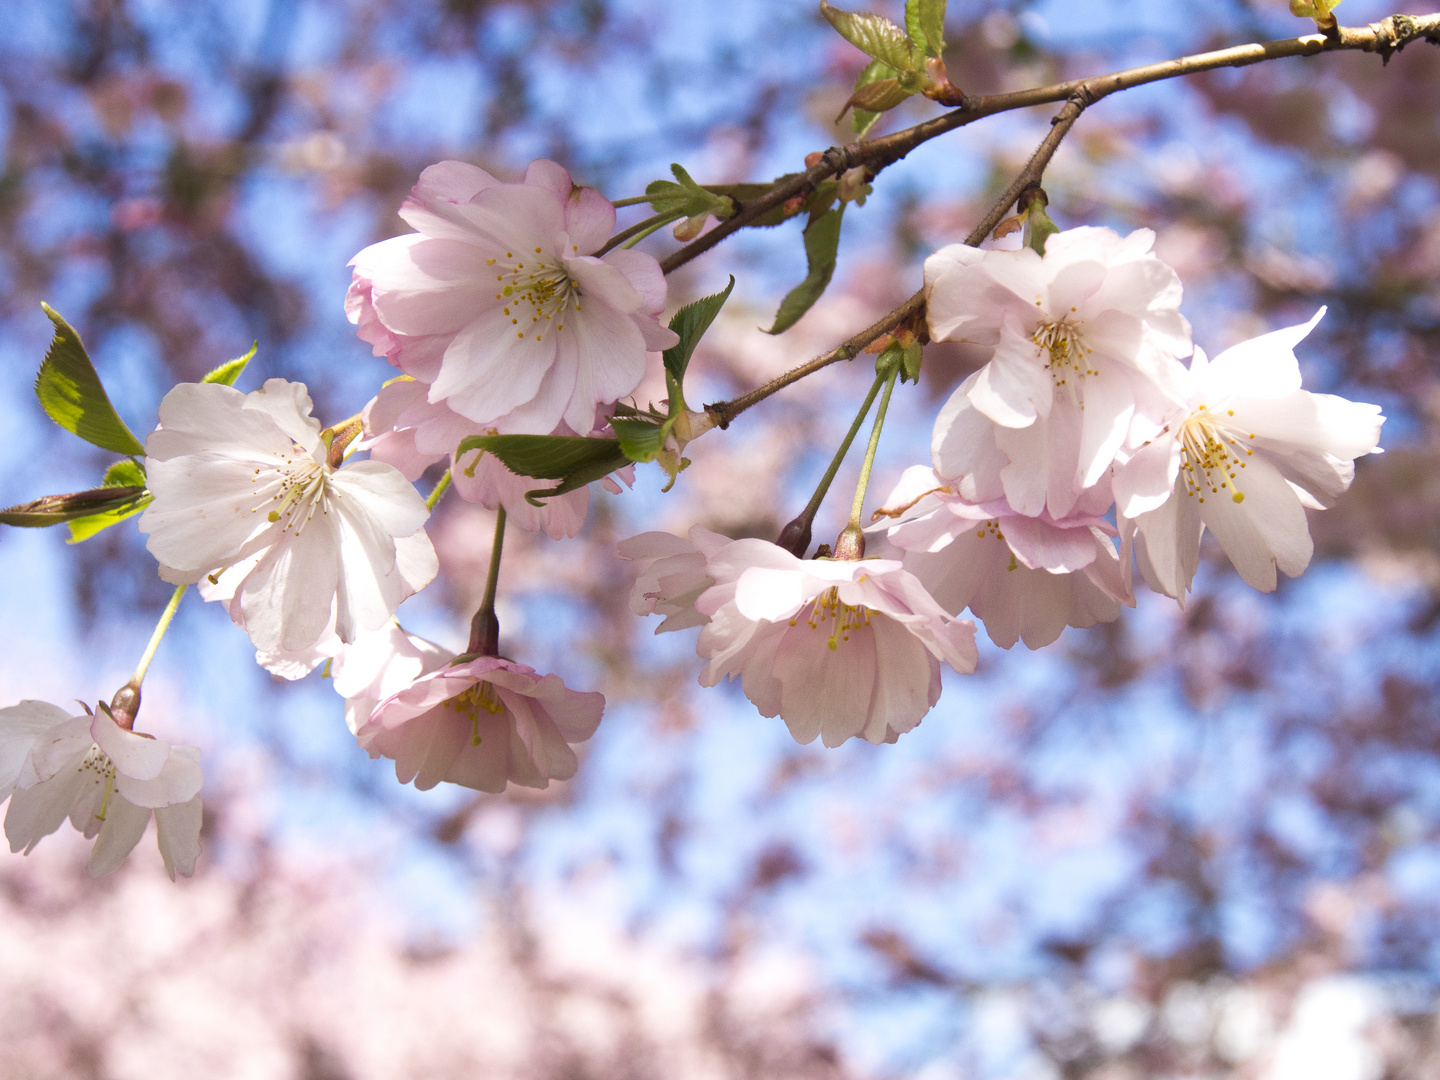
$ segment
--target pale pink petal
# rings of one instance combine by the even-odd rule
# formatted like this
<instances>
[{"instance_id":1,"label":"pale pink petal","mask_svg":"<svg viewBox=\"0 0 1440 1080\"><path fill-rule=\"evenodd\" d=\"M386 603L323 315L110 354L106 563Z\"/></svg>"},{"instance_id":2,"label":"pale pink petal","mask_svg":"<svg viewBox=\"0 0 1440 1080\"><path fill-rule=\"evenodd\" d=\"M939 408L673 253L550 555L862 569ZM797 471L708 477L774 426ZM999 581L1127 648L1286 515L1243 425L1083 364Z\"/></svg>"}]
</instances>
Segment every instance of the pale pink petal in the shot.
<instances>
[{"instance_id":1,"label":"pale pink petal","mask_svg":"<svg viewBox=\"0 0 1440 1080\"><path fill-rule=\"evenodd\" d=\"M117 870L142 837L151 815L151 809L131 805L124 797L112 796L106 809L105 818L98 832L87 866L87 874L92 877L103 876Z\"/></svg>"},{"instance_id":2,"label":"pale pink petal","mask_svg":"<svg viewBox=\"0 0 1440 1080\"><path fill-rule=\"evenodd\" d=\"M156 809L157 842L168 875L173 882L177 875L192 876L200 847L200 834L203 821L203 813L201 801L198 795L188 802Z\"/></svg>"}]
</instances>

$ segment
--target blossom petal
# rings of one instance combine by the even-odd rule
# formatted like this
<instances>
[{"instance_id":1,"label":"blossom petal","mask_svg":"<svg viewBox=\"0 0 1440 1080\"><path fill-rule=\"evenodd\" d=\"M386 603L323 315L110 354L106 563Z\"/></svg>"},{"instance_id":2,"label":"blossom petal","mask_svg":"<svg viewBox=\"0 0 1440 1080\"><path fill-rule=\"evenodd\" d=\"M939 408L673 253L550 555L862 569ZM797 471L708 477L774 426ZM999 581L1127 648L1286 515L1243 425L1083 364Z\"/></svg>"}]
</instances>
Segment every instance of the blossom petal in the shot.
<instances>
[{"instance_id":1,"label":"blossom petal","mask_svg":"<svg viewBox=\"0 0 1440 1080\"><path fill-rule=\"evenodd\" d=\"M1299 499L1276 469L1263 459L1251 459L1251 463L1239 485L1245 498L1237 503L1229 491L1222 489L1218 494L1208 491L1199 509L1206 526L1212 530L1241 577L1254 588L1266 592L1276 588L1276 567L1295 577L1308 566L1313 550L1304 510Z\"/></svg>"},{"instance_id":2,"label":"blossom petal","mask_svg":"<svg viewBox=\"0 0 1440 1080\"><path fill-rule=\"evenodd\" d=\"M92 877L100 877L117 870L142 837L151 817L151 809L135 806L118 794L111 797L87 865L87 873Z\"/></svg>"},{"instance_id":3,"label":"blossom petal","mask_svg":"<svg viewBox=\"0 0 1440 1080\"><path fill-rule=\"evenodd\" d=\"M1025 427L1049 414L1054 396L1054 382L1039 348L1011 322L1007 322L992 359L980 370L968 396L974 407L997 424L1009 428Z\"/></svg>"},{"instance_id":4,"label":"blossom petal","mask_svg":"<svg viewBox=\"0 0 1440 1080\"><path fill-rule=\"evenodd\" d=\"M32 749L48 731L71 720L71 715L66 711L49 703L33 700L24 700L13 706L0 709L0 800L4 799L25 773Z\"/></svg>"},{"instance_id":5,"label":"blossom petal","mask_svg":"<svg viewBox=\"0 0 1440 1080\"><path fill-rule=\"evenodd\" d=\"M116 766L118 772L138 780L152 780L159 776L171 754L170 742L143 737L119 727L104 710L99 710L90 723L90 734L94 741Z\"/></svg>"},{"instance_id":6,"label":"blossom petal","mask_svg":"<svg viewBox=\"0 0 1440 1080\"><path fill-rule=\"evenodd\" d=\"M173 882L177 874L189 877L193 874L200 847L200 835L203 822L203 808L199 795L185 803L158 808L154 811L157 828L157 842L168 875Z\"/></svg>"},{"instance_id":7,"label":"blossom petal","mask_svg":"<svg viewBox=\"0 0 1440 1080\"><path fill-rule=\"evenodd\" d=\"M1132 518L1155 508L1171 497L1179 471L1182 457L1179 440L1174 435L1165 434L1135 452L1127 461L1116 468L1114 479L1115 500L1120 514Z\"/></svg>"},{"instance_id":8,"label":"blossom petal","mask_svg":"<svg viewBox=\"0 0 1440 1080\"><path fill-rule=\"evenodd\" d=\"M1258 398L1278 398L1300 391L1301 375L1293 350L1311 331L1327 310L1322 306L1307 323L1284 328L1241 342L1211 359L1200 381L1200 393L1214 404L1227 397L1237 395Z\"/></svg>"},{"instance_id":9,"label":"blossom petal","mask_svg":"<svg viewBox=\"0 0 1440 1080\"><path fill-rule=\"evenodd\" d=\"M791 629L781 638L772 669L781 686L781 715L797 742L810 743L819 733L825 746L835 747L865 729L877 668L873 633L853 632L850 640L833 649L828 646L828 635L822 630L802 625Z\"/></svg>"}]
</instances>

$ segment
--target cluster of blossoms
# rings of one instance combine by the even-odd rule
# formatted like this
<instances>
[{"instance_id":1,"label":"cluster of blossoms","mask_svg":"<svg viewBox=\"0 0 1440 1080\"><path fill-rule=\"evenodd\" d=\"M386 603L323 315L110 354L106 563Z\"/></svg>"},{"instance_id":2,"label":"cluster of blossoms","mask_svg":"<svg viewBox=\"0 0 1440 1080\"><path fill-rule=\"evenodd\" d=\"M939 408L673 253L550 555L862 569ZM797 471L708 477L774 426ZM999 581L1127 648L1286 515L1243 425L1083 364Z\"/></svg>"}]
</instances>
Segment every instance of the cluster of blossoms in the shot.
<instances>
[{"instance_id":1,"label":"cluster of blossoms","mask_svg":"<svg viewBox=\"0 0 1440 1080\"><path fill-rule=\"evenodd\" d=\"M649 532L622 542L619 554L640 566L631 609L666 616L656 632L697 627L702 686L734 678L763 715L781 717L796 740L891 742L920 723L941 695L942 664L966 674L977 666L974 615L997 645L1037 648L1134 606L1133 566L1153 589L1182 601L1198 569L1201 535L1208 526L1245 581L1264 591L1306 568L1312 551L1304 509L1328 506L1352 481L1355 457L1378 451L1379 408L1302 390L1294 349L1320 318L1239 344L1209 360L1192 342L1176 274L1150 252L1154 234L1081 228L1053 234L1040 252L947 247L925 263L929 339L990 346L991 359L957 388L935 420L931 465L909 468L862 533L863 491L898 366L891 363L851 522L832 553L692 529L687 538ZM615 207L551 162L533 162L522 183L503 183L477 167L448 161L427 169L399 213L416 230L359 252L345 309L362 339L400 371L356 418L322 429L304 386L274 378L248 395L220 382L179 385L166 396L144 450L149 503L138 524L165 580L223 604L271 672L293 680L325 664L359 746L423 790L444 780L490 793L572 777L578 765L573 746L596 732L605 701L499 654L493 592L505 523L567 537L582 527L589 495L583 486L536 505L525 496L546 482L513 473L491 452L463 449L472 436L605 436L618 401L638 387L651 354L680 340L658 322L667 282L653 257L623 248L608 251ZM28 849L66 818L96 841L91 871L112 870L136 844L153 810L170 874L192 872L200 827L198 750L134 733L134 708L76 716L34 701L0 711L0 794L11 799L5 825L13 849ZM466 651L457 656L402 630L396 607L437 575L437 558L423 527L445 481L428 502L412 486L428 466L444 461L459 496L498 511L490 581Z\"/></svg>"},{"instance_id":2,"label":"cluster of blossoms","mask_svg":"<svg viewBox=\"0 0 1440 1080\"><path fill-rule=\"evenodd\" d=\"M1292 577L1305 569L1313 552L1304 507L1324 508L1351 483L1355 457L1379 451L1380 408L1302 390L1294 348L1322 317L1236 345L1208 361L1179 310L1182 286L1173 270L1150 253L1155 234L1141 229L1124 238L1104 228L1078 228L1050 236L1043 252L946 247L924 264L930 339L993 347L990 359L956 389L936 419L930 465L907 469L868 531L884 558L805 561L760 540L732 541L695 528L688 539L652 532L623 543L620 553L645 565L632 597L633 611L666 615L657 632L699 625L704 685L739 674L747 697L766 715L781 714L797 739L890 741L916 725L940 695L939 660L964 673L975 666L972 624L955 618L968 608L1000 647L1049 645L1066 626L1087 627L1119 617L1121 606L1134 606L1133 564L1151 588L1183 602L1198 568L1202 532L1208 527L1245 581L1263 591L1275 589L1277 567Z\"/></svg>"}]
</instances>

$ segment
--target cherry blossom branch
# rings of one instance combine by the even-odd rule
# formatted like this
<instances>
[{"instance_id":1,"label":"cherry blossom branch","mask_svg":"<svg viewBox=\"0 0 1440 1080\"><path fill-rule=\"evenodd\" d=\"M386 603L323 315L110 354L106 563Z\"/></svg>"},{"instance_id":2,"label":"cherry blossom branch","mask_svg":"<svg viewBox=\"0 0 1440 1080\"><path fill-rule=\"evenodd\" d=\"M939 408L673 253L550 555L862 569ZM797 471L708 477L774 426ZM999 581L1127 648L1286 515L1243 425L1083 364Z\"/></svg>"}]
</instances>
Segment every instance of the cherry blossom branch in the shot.
<instances>
[{"instance_id":1,"label":"cherry blossom branch","mask_svg":"<svg viewBox=\"0 0 1440 1080\"><path fill-rule=\"evenodd\" d=\"M876 340L923 312L925 299L923 288L881 319L834 349L783 374L736 399L707 405L706 410L715 420L717 426L724 428L740 413L789 385L835 362L852 359ZM1052 121L1052 127L1025 166L964 241L968 246L978 246L1003 218L1010 207L1027 187L1038 184L1049 162L1085 107L1085 98L1079 94L1069 99Z\"/></svg>"},{"instance_id":2,"label":"cherry blossom branch","mask_svg":"<svg viewBox=\"0 0 1440 1080\"><path fill-rule=\"evenodd\" d=\"M858 479L848 523L837 540L835 554L836 559L859 559L864 557L865 541L862 522L863 508L869 480L890 400L901 366L897 359L891 366L885 379L884 392L878 406L869 441Z\"/></svg>"},{"instance_id":3,"label":"cherry blossom branch","mask_svg":"<svg viewBox=\"0 0 1440 1080\"><path fill-rule=\"evenodd\" d=\"M472 621L470 638L464 659L472 659L477 656L498 656L499 624L494 608L507 516L503 506L496 510L496 523L485 590L481 603Z\"/></svg>"},{"instance_id":4,"label":"cherry blossom branch","mask_svg":"<svg viewBox=\"0 0 1440 1080\"><path fill-rule=\"evenodd\" d=\"M878 393L885 382L885 376L878 375L858 411L853 422L811 498L800 514L783 528L776 542L778 546L787 549L798 558L804 558L811 542L813 520Z\"/></svg>"},{"instance_id":5,"label":"cherry blossom branch","mask_svg":"<svg viewBox=\"0 0 1440 1080\"><path fill-rule=\"evenodd\" d=\"M775 208L825 180L853 168L865 166L872 177L930 139L994 114L1060 101L1077 100L1081 109L1115 92L1150 83L1226 67L1240 67L1290 56L1307 56L1336 51L1378 52L1385 60L1411 42L1422 39L1440 45L1440 13L1425 16L1393 15L1363 28L1337 27L1326 33L1237 46L1037 88L992 95L968 96L948 113L895 133L828 149L815 164L759 196L739 203L735 214L660 262L666 274L689 262Z\"/></svg>"},{"instance_id":6,"label":"cherry blossom branch","mask_svg":"<svg viewBox=\"0 0 1440 1080\"><path fill-rule=\"evenodd\" d=\"M838 361L852 359L884 334L894 330L923 309L924 293L920 289L901 305L871 325L828 352L794 368L757 388L735 399L706 405L704 410L714 417L717 426L724 428L739 414L783 388L810 374Z\"/></svg>"},{"instance_id":7,"label":"cherry blossom branch","mask_svg":"<svg viewBox=\"0 0 1440 1080\"><path fill-rule=\"evenodd\" d=\"M132 731L141 700L141 687L149 666L176 612L188 585L183 584L176 587L153 632L130 681L116 692L109 707L112 719L123 729Z\"/></svg>"}]
</instances>

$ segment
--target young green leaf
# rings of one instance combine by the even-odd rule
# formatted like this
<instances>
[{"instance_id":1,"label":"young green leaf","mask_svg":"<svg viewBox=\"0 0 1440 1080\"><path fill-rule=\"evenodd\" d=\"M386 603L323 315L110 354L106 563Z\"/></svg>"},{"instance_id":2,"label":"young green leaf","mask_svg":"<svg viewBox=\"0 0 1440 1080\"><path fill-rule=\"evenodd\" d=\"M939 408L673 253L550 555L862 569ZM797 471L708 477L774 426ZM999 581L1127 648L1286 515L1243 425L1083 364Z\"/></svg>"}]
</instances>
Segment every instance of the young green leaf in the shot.
<instances>
[{"instance_id":1,"label":"young green leaf","mask_svg":"<svg viewBox=\"0 0 1440 1080\"><path fill-rule=\"evenodd\" d=\"M620 449L617 441L606 439L594 439L590 441L609 445L614 448L610 457L598 460L577 469L563 479L562 483L553 488L540 488L527 491L525 499L533 505L542 506L545 499L567 493L585 486L592 482L602 479L618 469L625 467L631 462Z\"/></svg>"},{"instance_id":2,"label":"young green leaf","mask_svg":"<svg viewBox=\"0 0 1440 1080\"><path fill-rule=\"evenodd\" d=\"M75 519L127 508L142 500L148 503L150 494L142 487L132 486L112 486L85 490L80 492L48 496L0 510L0 523L18 527L47 527Z\"/></svg>"},{"instance_id":3,"label":"young green leaf","mask_svg":"<svg viewBox=\"0 0 1440 1080\"><path fill-rule=\"evenodd\" d=\"M220 383L231 387L256 353L258 346L257 340L246 353L217 367L204 376L201 381L207 383Z\"/></svg>"},{"instance_id":4,"label":"young green leaf","mask_svg":"<svg viewBox=\"0 0 1440 1080\"><path fill-rule=\"evenodd\" d=\"M854 107L859 111L877 115L895 107L911 96L911 91L904 89L894 78L875 81L858 88L847 102L846 107Z\"/></svg>"},{"instance_id":5,"label":"young green leaf","mask_svg":"<svg viewBox=\"0 0 1440 1080\"><path fill-rule=\"evenodd\" d=\"M77 332L57 313L45 303L41 307L55 326L56 332L36 379L35 391L46 413L60 426L88 442L117 453L138 456L144 453L144 447L116 413Z\"/></svg>"},{"instance_id":6,"label":"young green leaf","mask_svg":"<svg viewBox=\"0 0 1440 1080\"><path fill-rule=\"evenodd\" d=\"M133 503L92 515L71 519L67 524L71 535L66 543L71 544L83 542L101 531L142 511L149 505L153 498L147 491Z\"/></svg>"},{"instance_id":7,"label":"young green leaf","mask_svg":"<svg viewBox=\"0 0 1440 1080\"><path fill-rule=\"evenodd\" d=\"M482 435L465 438L456 449L457 458L475 449L493 453L511 472L540 479L562 479L596 462L612 459L620 450L613 440L573 436L514 435Z\"/></svg>"},{"instance_id":8,"label":"young green leaf","mask_svg":"<svg viewBox=\"0 0 1440 1080\"><path fill-rule=\"evenodd\" d=\"M805 280L789 292L781 303L773 326L766 333L779 334L791 327L813 304L823 293L830 281L835 269L844 205L812 217L803 232L809 272Z\"/></svg>"},{"instance_id":9,"label":"young green leaf","mask_svg":"<svg viewBox=\"0 0 1440 1080\"><path fill-rule=\"evenodd\" d=\"M902 29L887 19L870 13L852 13L835 8L825 0L820 0L820 13L843 37L868 55L887 64L898 72L913 71L917 69L910 40Z\"/></svg>"},{"instance_id":10,"label":"young green leaf","mask_svg":"<svg viewBox=\"0 0 1440 1080\"><path fill-rule=\"evenodd\" d=\"M678 344L662 352L665 369L678 381L682 381L695 347L723 306L733 289L736 280L732 274L725 289L715 294L701 298L679 309L670 321L669 328L680 337Z\"/></svg>"},{"instance_id":11,"label":"young green leaf","mask_svg":"<svg viewBox=\"0 0 1440 1080\"><path fill-rule=\"evenodd\" d=\"M897 74L895 70L879 60L873 60L860 72L855 84L855 92L847 102L837 119L837 124L844 116L846 111L854 107L852 115L852 125L857 137L863 137L879 118L881 112L868 110L856 104L856 96L863 87L887 80L894 80Z\"/></svg>"},{"instance_id":12,"label":"young green leaf","mask_svg":"<svg viewBox=\"0 0 1440 1080\"><path fill-rule=\"evenodd\" d=\"M482 435L465 438L456 448L457 460L474 450L493 453L510 472L539 479L557 479L563 481L558 487L537 489L527 492L526 499L534 505L544 505L536 496L549 497L575 490L630 463L617 441L609 439L569 436L507 435Z\"/></svg>"},{"instance_id":13,"label":"young green leaf","mask_svg":"<svg viewBox=\"0 0 1440 1080\"><path fill-rule=\"evenodd\" d=\"M640 463L652 461L663 448L670 423L656 424L644 419L612 417L609 422L611 428L615 431L621 450L630 461Z\"/></svg>"},{"instance_id":14,"label":"young green leaf","mask_svg":"<svg viewBox=\"0 0 1440 1080\"><path fill-rule=\"evenodd\" d=\"M102 481L102 487L109 488L113 487L134 486L144 487L146 483L146 475L143 465L133 459L128 458L116 462L107 469Z\"/></svg>"},{"instance_id":15,"label":"young green leaf","mask_svg":"<svg viewBox=\"0 0 1440 1080\"><path fill-rule=\"evenodd\" d=\"M943 38L946 0L906 0L906 25L909 35L916 47L926 56L934 58L942 57L945 49L945 43Z\"/></svg>"}]
</instances>

